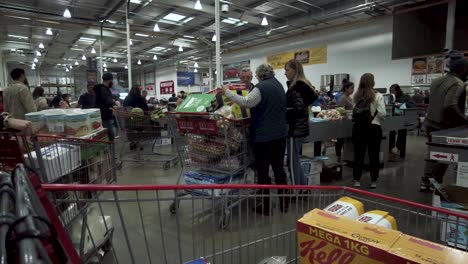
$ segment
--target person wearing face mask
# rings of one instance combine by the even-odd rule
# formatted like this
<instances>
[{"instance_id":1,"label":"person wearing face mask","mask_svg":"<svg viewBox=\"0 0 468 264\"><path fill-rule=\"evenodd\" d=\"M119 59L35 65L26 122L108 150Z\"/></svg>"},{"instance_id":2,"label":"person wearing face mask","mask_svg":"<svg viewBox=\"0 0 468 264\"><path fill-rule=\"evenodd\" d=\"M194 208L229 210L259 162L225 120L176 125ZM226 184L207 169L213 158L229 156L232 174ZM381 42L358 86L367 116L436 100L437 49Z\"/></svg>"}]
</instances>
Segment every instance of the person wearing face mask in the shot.
<instances>
[{"instance_id":1,"label":"person wearing face mask","mask_svg":"<svg viewBox=\"0 0 468 264\"><path fill-rule=\"evenodd\" d=\"M23 69L17 68L12 70L10 75L13 81L4 91L3 93L4 111L9 113L11 117L18 119L25 119L25 114L38 111L29 88L28 82Z\"/></svg>"},{"instance_id":2,"label":"person wearing face mask","mask_svg":"<svg viewBox=\"0 0 468 264\"><path fill-rule=\"evenodd\" d=\"M430 92L428 112L426 120L426 129L429 143L432 140L431 133L440 130L448 129L466 125L468 125L468 120L465 116L466 93L464 81L466 82L468 74L468 62L464 57L464 53L457 51L450 51L448 65L450 71L448 74L435 80L431 83ZM430 185L429 178L434 178L437 182L442 183L444 175L449 165L445 164L432 161L426 161L425 171L420 186L420 191L425 191L430 190Z\"/></svg>"},{"instance_id":3,"label":"person wearing face mask","mask_svg":"<svg viewBox=\"0 0 468 264\"><path fill-rule=\"evenodd\" d=\"M101 112L101 116L104 128L108 129L109 140L113 141L115 137L115 129L113 113L113 109L114 103L112 94L111 89L113 85L113 75L110 73L105 73L102 78L103 80L102 84L95 85L93 89L95 96L95 108L99 108Z\"/></svg>"}]
</instances>

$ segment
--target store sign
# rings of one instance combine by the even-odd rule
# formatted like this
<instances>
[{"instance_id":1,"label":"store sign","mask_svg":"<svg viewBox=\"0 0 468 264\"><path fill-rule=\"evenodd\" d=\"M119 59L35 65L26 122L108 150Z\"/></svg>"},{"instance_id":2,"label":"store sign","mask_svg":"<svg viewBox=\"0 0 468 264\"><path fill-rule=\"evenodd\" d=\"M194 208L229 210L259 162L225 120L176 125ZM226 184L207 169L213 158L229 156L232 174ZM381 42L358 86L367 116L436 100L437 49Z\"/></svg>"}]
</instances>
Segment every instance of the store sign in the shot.
<instances>
[{"instance_id":1,"label":"store sign","mask_svg":"<svg viewBox=\"0 0 468 264\"><path fill-rule=\"evenodd\" d=\"M285 65L289 60L294 59L300 61L303 65L307 65L322 64L327 63L327 46L323 47L313 48L301 50L280 54L269 56L267 58L267 62L275 69L283 69Z\"/></svg>"},{"instance_id":2,"label":"store sign","mask_svg":"<svg viewBox=\"0 0 468 264\"><path fill-rule=\"evenodd\" d=\"M444 68L444 57L440 56L430 56L432 57L417 58L413 58L412 63L411 84L431 84L433 80L443 76Z\"/></svg>"},{"instance_id":3,"label":"store sign","mask_svg":"<svg viewBox=\"0 0 468 264\"><path fill-rule=\"evenodd\" d=\"M248 61L233 62L235 63L225 64L223 66L223 80L235 79L238 80L242 69L250 69L250 60L246 60Z\"/></svg>"},{"instance_id":4,"label":"store sign","mask_svg":"<svg viewBox=\"0 0 468 264\"><path fill-rule=\"evenodd\" d=\"M450 153L439 152L431 151L430 154L430 159L439 161L452 162L458 162L459 158L459 156L458 154Z\"/></svg>"},{"instance_id":5,"label":"store sign","mask_svg":"<svg viewBox=\"0 0 468 264\"><path fill-rule=\"evenodd\" d=\"M177 72L177 81L178 85L194 85L195 83L195 73L193 72Z\"/></svg>"},{"instance_id":6,"label":"store sign","mask_svg":"<svg viewBox=\"0 0 468 264\"><path fill-rule=\"evenodd\" d=\"M161 95L168 94L173 94L175 90L174 83L174 81L162 81L164 82L160 82L160 93Z\"/></svg>"},{"instance_id":7,"label":"store sign","mask_svg":"<svg viewBox=\"0 0 468 264\"><path fill-rule=\"evenodd\" d=\"M447 139L447 143L449 144L456 145L468 145L468 138L456 138L448 137Z\"/></svg>"},{"instance_id":8,"label":"store sign","mask_svg":"<svg viewBox=\"0 0 468 264\"><path fill-rule=\"evenodd\" d=\"M154 89L152 85L148 85L147 87L146 85L146 90L150 91L154 91L152 90Z\"/></svg>"}]
</instances>

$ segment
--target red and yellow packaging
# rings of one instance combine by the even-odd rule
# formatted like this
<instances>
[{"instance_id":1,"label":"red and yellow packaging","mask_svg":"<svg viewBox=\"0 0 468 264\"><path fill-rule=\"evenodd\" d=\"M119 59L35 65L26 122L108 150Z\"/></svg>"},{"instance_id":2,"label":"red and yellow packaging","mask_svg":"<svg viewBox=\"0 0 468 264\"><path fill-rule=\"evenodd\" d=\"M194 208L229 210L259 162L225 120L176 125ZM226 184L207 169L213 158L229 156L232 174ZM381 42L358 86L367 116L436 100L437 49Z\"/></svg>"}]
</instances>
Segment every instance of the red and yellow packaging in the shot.
<instances>
[{"instance_id":1,"label":"red and yellow packaging","mask_svg":"<svg viewBox=\"0 0 468 264\"><path fill-rule=\"evenodd\" d=\"M403 264L421 263L426 264L443 264L468 263L468 253L409 236L394 230L354 220L318 209L314 209L298 221L298 239L301 264L323 263L332 264L378 264L382 263Z\"/></svg>"}]
</instances>

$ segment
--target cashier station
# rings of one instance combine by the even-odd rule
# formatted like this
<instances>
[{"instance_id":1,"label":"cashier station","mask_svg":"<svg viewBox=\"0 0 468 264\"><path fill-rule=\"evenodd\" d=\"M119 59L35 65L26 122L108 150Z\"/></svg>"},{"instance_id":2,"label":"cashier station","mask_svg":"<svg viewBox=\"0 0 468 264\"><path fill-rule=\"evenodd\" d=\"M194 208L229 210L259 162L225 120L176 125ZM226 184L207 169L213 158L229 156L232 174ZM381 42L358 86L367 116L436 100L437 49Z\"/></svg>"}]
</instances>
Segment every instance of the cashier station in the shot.
<instances>
[{"instance_id":1,"label":"cashier station","mask_svg":"<svg viewBox=\"0 0 468 264\"><path fill-rule=\"evenodd\" d=\"M468 126L463 126L461 127L438 131L432 133L432 142L427 142L429 153L429 159L441 161L444 157L439 156L441 155L448 154L447 160L441 162L451 163L468 162ZM439 157L435 157L434 153L438 153Z\"/></svg>"}]
</instances>

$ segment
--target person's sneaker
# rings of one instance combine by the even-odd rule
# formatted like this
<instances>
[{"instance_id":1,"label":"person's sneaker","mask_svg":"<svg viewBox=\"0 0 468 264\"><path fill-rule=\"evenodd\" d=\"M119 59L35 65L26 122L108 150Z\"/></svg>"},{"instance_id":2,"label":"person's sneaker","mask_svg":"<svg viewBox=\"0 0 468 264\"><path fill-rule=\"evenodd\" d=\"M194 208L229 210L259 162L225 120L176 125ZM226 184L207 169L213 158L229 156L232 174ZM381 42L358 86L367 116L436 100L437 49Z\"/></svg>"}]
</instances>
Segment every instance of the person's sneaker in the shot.
<instances>
[{"instance_id":1,"label":"person's sneaker","mask_svg":"<svg viewBox=\"0 0 468 264\"><path fill-rule=\"evenodd\" d=\"M374 181L372 182L371 183L370 188L373 189L377 188L377 183L378 182Z\"/></svg>"},{"instance_id":2,"label":"person's sneaker","mask_svg":"<svg viewBox=\"0 0 468 264\"><path fill-rule=\"evenodd\" d=\"M353 187L358 188L360 188L361 184L360 185L360 181L353 181Z\"/></svg>"},{"instance_id":3,"label":"person's sneaker","mask_svg":"<svg viewBox=\"0 0 468 264\"><path fill-rule=\"evenodd\" d=\"M399 155L399 151L396 147L392 149L391 152L392 153L396 155Z\"/></svg>"},{"instance_id":4,"label":"person's sneaker","mask_svg":"<svg viewBox=\"0 0 468 264\"><path fill-rule=\"evenodd\" d=\"M428 183L421 182L420 185L420 191L423 192L429 192L433 190L434 189L430 187L433 187Z\"/></svg>"}]
</instances>

